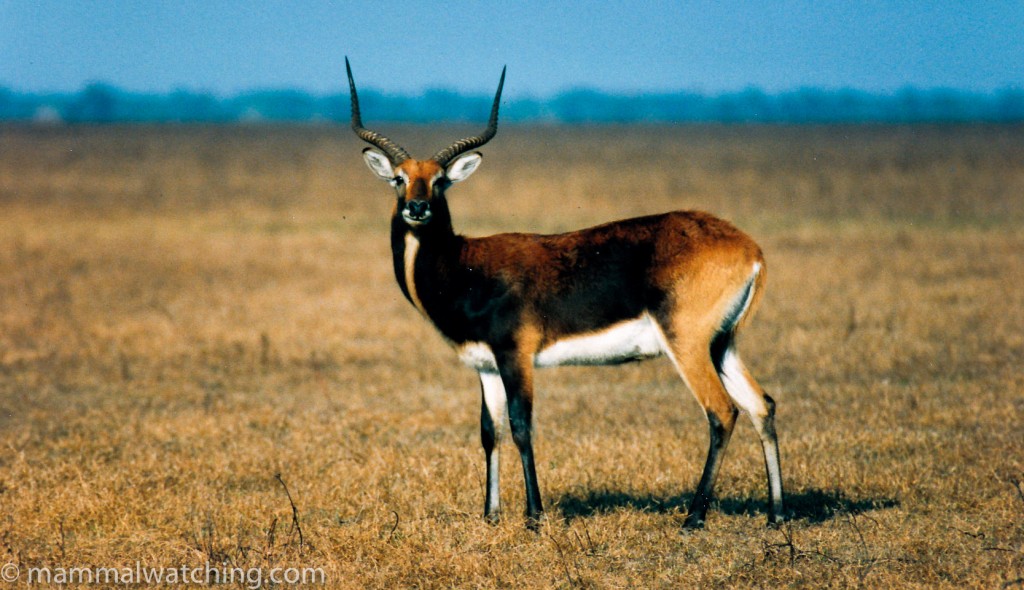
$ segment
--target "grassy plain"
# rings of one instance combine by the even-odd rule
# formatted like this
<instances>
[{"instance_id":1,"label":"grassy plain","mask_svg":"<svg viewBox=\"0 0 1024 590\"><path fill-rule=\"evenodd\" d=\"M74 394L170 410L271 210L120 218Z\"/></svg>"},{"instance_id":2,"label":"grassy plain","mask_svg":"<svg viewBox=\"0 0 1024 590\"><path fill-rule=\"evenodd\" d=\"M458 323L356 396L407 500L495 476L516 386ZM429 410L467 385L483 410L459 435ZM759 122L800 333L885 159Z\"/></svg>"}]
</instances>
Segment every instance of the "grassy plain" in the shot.
<instances>
[{"instance_id":1,"label":"grassy plain","mask_svg":"<svg viewBox=\"0 0 1024 590\"><path fill-rule=\"evenodd\" d=\"M0 127L0 562L21 566L202 567L206 562L242 567L322 567L331 587L961 587L1024 588L1024 130L1020 127L698 127L504 128L486 150L482 170L449 192L457 229L475 235L507 230L556 232L622 217L680 208L708 209L737 223L764 245L770 273L766 297L740 342L745 360L778 403L784 480L795 519L778 531L765 528L763 467L754 430L743 417L728 452L705 531L684 534L679 528L704 458L707 433L702 413L666 360L608 368L560 368L539 372L536 417L539 478L549 517L537 535L523 527L521 470L510 440L503 449L505 519L493 527L482 520L484 462L478 440L479 391L475 379L401 295L392 278L387 232L391 193L363 167L358 141L343 127ZM417 154L431 153L467 129L383 128Z\"/></svg>"}]
</instances>

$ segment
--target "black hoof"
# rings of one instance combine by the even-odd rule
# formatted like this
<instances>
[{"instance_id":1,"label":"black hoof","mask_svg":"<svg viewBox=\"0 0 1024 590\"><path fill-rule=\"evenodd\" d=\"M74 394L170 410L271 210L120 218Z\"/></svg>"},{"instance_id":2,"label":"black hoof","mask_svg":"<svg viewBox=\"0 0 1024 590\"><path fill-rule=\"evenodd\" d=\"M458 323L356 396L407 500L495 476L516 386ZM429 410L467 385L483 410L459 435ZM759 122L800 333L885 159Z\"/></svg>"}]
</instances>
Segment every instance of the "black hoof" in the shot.
<instances>
[{"instance_id":1,"label":"black hoof","mask_svg":"<svg viewBox=\"0 0 1024 590\"><path fill-rule=\"evenodd\" d=\"M499 523L501 519L500 511L496 511L484 515L484 519L488 524L495 525Z\"/></svg>"},{"instance_id":2,"label":"black hoof","mask_svg":"<svg viewBox=\"0 0 1024 590\"><path fill-rule=\"evenodd\" d=\"M770 513L767 518L767 527L775 529L781 527L786 522L792 519L792 514L783 512L779 512L775 513Z\"/></svg>"},{"instance_id":3,"label":"black hoof","mask_svg":"<svg viewBox=\"0 0 1024 590\"><path fill-rule=\"evenodd\" d=\"M683 528L689 530L699 530L704 528L705 523L704 516L702 515L689 514L686 518L683 524Z\"/></svg>"}]
</instances>

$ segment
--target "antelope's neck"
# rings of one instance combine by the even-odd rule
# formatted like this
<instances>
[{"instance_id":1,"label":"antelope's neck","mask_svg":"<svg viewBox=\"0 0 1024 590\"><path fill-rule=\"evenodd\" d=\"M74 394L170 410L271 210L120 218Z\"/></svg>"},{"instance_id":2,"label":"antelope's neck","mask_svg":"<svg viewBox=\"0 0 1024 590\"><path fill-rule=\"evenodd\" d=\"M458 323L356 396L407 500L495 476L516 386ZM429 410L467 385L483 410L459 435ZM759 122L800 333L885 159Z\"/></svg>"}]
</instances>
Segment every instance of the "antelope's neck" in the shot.
<instances>
[{"instance_id":1,"label":"antelope's neck","mask_svg":"<svg viewBox=\"0 0 1024 590\"><path fill-rule=\"evenodd\" d=\"M415 232L399 220L393 223L391 237L395 277L403 293L413 306L428 319L432 319L436 313L436 307L444 298L446 289L444 285L445 278L453 275L458 263L461 238L449 229L446 231L438 228L433 231Z\"/></svg>"}]
</instances>

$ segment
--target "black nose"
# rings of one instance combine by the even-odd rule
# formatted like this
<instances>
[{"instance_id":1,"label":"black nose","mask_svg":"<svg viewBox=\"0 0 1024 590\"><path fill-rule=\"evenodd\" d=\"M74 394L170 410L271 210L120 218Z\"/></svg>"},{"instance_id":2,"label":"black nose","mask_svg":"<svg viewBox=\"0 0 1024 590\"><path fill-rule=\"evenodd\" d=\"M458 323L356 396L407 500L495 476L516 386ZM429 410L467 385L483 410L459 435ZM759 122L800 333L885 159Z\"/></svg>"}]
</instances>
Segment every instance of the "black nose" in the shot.
<instances>
[{"instance_id":1,"label":"black nose","mask_svg":"<svg viewBox=\"0 0 1024 590\"><path fill-rule=\"evenodd\" d=\"M407 203L406 208L410 217L417 220L422 219L427 215L429 208L429 204L423 200L414 200Z\"/></svg>"}]
</instances>

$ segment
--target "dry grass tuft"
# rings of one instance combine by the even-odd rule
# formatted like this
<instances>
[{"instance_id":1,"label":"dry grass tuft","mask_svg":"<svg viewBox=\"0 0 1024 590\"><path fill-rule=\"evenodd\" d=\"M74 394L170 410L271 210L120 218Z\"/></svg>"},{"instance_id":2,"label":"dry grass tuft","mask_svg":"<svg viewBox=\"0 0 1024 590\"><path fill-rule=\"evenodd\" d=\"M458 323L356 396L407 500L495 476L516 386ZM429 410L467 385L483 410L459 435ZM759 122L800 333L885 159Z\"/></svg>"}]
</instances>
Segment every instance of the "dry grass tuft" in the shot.
<instances>
[{"instance_id":1,"label":"dry grass tuft","mask_svg":"<svg viewBox=\"0 0 1024 590\"><path fill-rule=\"evenodd\" d=\"M622 217L677 208L703 208L732 219L763 243L770 268L768 293L742 344L745 359L777 400L785 482L796 520L776 531L764 527L764 477L756 437L745 420L733 440L705 531L684 535L679 526L704 457L705 419L666 361L612 368L547 370L538 376L538 468L549 517L537 535L523 528L521 475L510 451L503 464L507 518L494 527L482 522L483 462L477 435L479 400L476 382L403 299L392 280L387 238L389 193L364 169L348 129L303 127L7 128L0 128L0 561L32 566L156 566L321 567L334 587L1024 587L1024 289L1024 135L1019 127L840 127L508 128L488 147L484 169L450 195L458 228L475 235L501 230L557 231ZM417 152L429 151L464 130L388 129Z\"/></svg>"}]
</instances>

